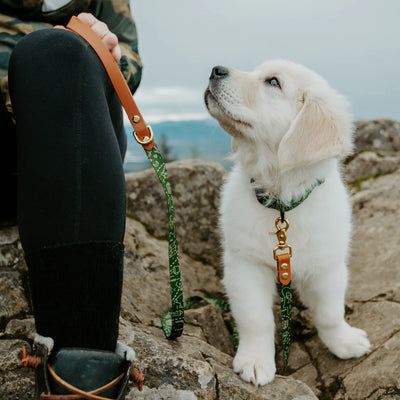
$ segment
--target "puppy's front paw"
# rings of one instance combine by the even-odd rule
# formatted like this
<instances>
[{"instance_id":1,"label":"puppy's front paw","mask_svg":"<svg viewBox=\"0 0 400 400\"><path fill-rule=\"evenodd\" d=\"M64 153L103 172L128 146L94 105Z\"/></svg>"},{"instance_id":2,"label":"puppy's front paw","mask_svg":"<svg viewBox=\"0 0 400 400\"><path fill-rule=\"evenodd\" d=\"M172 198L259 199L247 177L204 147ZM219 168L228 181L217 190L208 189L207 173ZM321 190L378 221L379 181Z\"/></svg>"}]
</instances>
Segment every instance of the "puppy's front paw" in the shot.
<instances>
[{"instance_id":1,"label":"puppy's front paw","mask_svg":"<svg viewBox=\"0 0 400 400\"><path fill-rule=\"evenodd\" d=\"M246 350L244 346L240 346L234 359L233 364L234 371L239 374L244 381L253 383L254 385L261 386L265 385L273 381L276 370L273 351L261 351L260 348L256 349L248 349Z\"/></svg>"},{"instance_id":2,"label":"puppy's front paw","mask_svg":"<svg viewBox=\"0 0 400 400\"><path fill-rule=\"evenodd\" d=\"M325 330L321 330L319 333L321 339L333 354L342 359L357 358L367 354L370 350L371 346L365 331L357 328L352 327L345 322L340 328Z\"/></svg>"}]
</instances>

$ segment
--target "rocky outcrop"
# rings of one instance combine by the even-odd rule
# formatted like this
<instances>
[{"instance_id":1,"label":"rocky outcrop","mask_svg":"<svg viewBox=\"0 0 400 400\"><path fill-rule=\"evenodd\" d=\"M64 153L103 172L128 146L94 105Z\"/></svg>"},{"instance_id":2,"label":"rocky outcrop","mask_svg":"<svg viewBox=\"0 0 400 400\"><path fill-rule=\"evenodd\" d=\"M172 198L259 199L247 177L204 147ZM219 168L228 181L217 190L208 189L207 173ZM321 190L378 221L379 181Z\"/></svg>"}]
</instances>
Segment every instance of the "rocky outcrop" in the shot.
<instances>
[{"instance_id":1,"label":"rocky outcrop","mask_svg":"<svg viewBox=\"0 0 400 400\"><path fill-rule=\"evenodd\" d=\"M347 181L352 183L352 185L357 187L365 180L394 172L398 168L400 161L400 123L396 121L383 119L371 121L362 121L356 122L356 129L355 142L356 150L354 154L345 162L346 166L345 172Z\"/></svg>"},{"instance_id":2,"label":"rocky outcrop","mask_svg":"<svg viewBox=\"0 0 400 400\"><path fill-rule=\"evenodd\" d=\"M380 120L364 121L359 121L355 123L356 130L355 141L355 155L367 150L373 151L383 155L384 154L388 155L398 153L400 152L400 122L387 119L378 119Z\"/></svg>"},{"instance_id":3,"label":"rocky outcrop","mask_svg":"<svg viewBox=\"0 0 400 400\"><path fill-rule=\"evenodd\" d=\"M168 167L169 178L173 189L175 214L178 240L182 250L193 258L218 267L220 263L220 255L219 239L217 227L220 189L227 171L220 164L208 163L198 160L187 160L183 162L170 163ZM127 211L129 216L141 222L153 236L164 239L168 238L168 225L164 194L154 171L150 169L141 172L126 174L127 200Z\"/></svg>"},{"instance_id":4,"label":"rocky outcrop","mask_svg":"<svg viewBox=\"0 0 400 400\"><path fill-rule=\"evenodd\" d=\"M145 386L141 394L132 386L127 399L305 399L357 400L400 399L400 374L398 356L400 349L400 220L400 143L399 124L391 120L357 122L356 154L346 162L344 172L352 194L354 214L354 234L350 267L350 282L346 306L346 317L350 323L367 331L372 344L372 352L361 359L344 361L336 358L325 348L317 336L307 310L297 301L293 310L294 334L290 357L288 377L277 376L272 384L261 388L242 382L232 370L232 321L230 315L213 306L203 304L185 313L186 324L183 336L176 341L167 341L162 334L159 317L169 305L165 201L154 173L150 170L127 175L128 213L125 241L126 249L124 284L120 330L120 339L135 348L138 366L144 370ZM220 280L221 275L218 238L218 206L220 189L226 172L217 164L190 160L167 165L174 194L178 233L181 249L180 255L185 297L196 295L221 298L225 295ZM22 345L31 343L34 333L34 323L28 299L27 272L16 226L0 230L0 399L27 400L32 398L33 372L23 368L19 362ZM277 351L278 372L281 372L281 354ZM276 343L279 351L279 334Z\"/></svg>"}]
</instances>

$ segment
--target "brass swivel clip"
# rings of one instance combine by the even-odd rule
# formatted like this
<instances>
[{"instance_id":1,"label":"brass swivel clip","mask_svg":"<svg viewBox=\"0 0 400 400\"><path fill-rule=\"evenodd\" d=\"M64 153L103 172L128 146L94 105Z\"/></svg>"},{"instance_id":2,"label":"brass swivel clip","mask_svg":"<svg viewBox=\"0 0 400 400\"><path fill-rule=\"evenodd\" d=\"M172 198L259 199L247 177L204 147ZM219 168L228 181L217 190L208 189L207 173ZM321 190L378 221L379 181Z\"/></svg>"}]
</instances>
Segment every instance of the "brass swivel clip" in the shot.
<instances>
[{"instance_id":1,"label":"brass swivel clip","mask_svg":"<svg viewBox=\"0 0 400 400\"><path fill-rule=\"evenodd\" d=\"M275 232L270 232L270 234L275 234L277 237L279 244L275 247L273 251L275 261L276 260L277 260L278 251L286 252L284 250L288 250L289 255L292 256L292 247L286 243L287 237L286 232L289 228L289 222L285 217L282 222L286 225L282 227L280 225L282 221L280 216L278 217L275 222L275 227L276 225L277 231Z\"/></svg>"}]
</instances>

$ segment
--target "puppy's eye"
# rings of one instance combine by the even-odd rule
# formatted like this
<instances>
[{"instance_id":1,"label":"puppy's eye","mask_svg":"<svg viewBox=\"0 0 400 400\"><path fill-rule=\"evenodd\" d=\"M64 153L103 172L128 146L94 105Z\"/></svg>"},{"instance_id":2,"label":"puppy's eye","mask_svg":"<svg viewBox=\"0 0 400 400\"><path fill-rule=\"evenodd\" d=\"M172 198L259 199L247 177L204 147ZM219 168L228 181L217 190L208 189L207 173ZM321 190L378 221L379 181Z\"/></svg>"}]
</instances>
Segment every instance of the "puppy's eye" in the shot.
<instances>
[{"instance_id":1,"label":"puppy's eye","mask_svg":"<svg viewBox=\"0 0 400 400\"><path fill-rule=\"evenodd\" d=\"M269 78L264 81L272 86L276 86L275 87L281 88L280 84L277 78L275 77L271 77L273 78Z\"/></svg>"}]
</instances>

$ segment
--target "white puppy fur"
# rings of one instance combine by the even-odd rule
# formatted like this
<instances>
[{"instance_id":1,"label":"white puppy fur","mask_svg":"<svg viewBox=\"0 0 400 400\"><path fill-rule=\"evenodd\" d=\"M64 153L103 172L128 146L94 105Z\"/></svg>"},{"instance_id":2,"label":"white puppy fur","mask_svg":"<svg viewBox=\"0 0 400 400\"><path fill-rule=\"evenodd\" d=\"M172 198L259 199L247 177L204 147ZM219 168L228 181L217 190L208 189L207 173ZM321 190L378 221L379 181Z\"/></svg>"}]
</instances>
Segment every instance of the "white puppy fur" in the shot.
<instances>
[{"instance_id":1,"label":"white puppy fur","mask_svg":"<svg viewBox=\"0 0 400 400\"><path fill-rule=\"evenodd\" d=\"M314 72L300 65L287 61L278 60L265 63L250 73L223 67L214 67L205 96L205 102L210 113L232 137L234 166L223 189L221 211L222 242L224 251L224 283L239 333L240 342L233 364L234 370L245 380L261 386L273 381L275 375L274 322L272 310L277 280L276 263L273 258L273 249L277 244L277 237L268 233L274 230L279 211L263 207L256 199L255 188L261 189L268 196L278 198L287 203L298 199L319 180L324 180L301 205L285 214L290 222L287 242L293 247L292 268L292 286L298 293L302 302L309 308L321 340L333 354L342 359L359 357L369 352L370 344L364 331L350 326L344 319L344 301L348 277L347 262L351 237L351 208L346 190L341 178L339 159L351 153L353 125L346 100L328 85L326 81Z\"/></svg>"}]
</instances>

